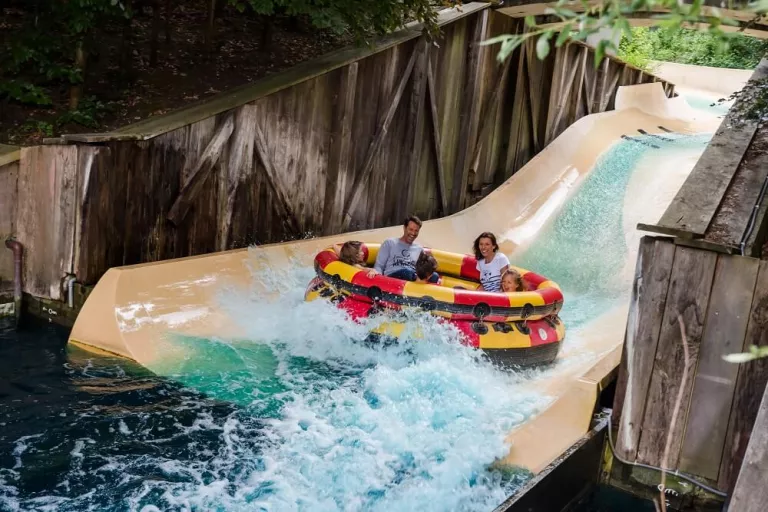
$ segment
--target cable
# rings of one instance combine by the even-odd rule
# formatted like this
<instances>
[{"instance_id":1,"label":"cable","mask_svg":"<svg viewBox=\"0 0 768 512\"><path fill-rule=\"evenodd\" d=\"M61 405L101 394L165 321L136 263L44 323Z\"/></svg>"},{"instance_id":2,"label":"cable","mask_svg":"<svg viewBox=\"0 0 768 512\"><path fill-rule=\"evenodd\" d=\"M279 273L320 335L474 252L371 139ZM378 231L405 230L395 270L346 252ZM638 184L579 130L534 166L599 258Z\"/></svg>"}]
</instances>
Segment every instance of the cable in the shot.
<instances>
[{"instance_id":1,"label":"cable","mask_svg":"<svg viewBox=\"0 0 768 512\"><path fill-rule=\"evenodd\" d=\"M633 466L640 467L657 471L664 471L668 474L684 480L709 492L723 498L728 497L727 493L722 492L694 479L693 477L677 471L664 470L661 468L641 463L627 461L617 454L612 437L611 423L612 411L608 410L603 413L607 415L608 423L607 427L609 444L613 456L623 464Z\"/></svg>"}]
</instances>

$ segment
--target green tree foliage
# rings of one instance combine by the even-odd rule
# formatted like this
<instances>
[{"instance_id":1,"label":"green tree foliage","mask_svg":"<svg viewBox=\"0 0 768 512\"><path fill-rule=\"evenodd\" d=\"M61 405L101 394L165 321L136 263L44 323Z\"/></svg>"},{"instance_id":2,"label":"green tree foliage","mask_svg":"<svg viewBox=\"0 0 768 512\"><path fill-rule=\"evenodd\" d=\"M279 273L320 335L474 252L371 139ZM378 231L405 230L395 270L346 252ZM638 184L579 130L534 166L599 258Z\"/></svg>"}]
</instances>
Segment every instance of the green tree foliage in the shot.
<instances>
[{"instance_id":1,"label":"green tree foliage","mask_svg":"<svg viewBox=\"0 0 768 512\"><path fill-rule=\"evenodd\" d=\"M646 69L652 60L664 61L705 66L744 69L753 69L768 50L768 41L737 34L727 39L724 44L720 44L720 40L708 32L682 28L673 31L642 27L632 28L631 36L624 36L619 46L619 57L636 66Z\"/></svg>"},{"instance_id":2,"label":"green tree foliage","mask_svg":"<svg viewBox=\"0 0 768 512\"><path fill-rule=\"evenodd\" d=\"M49 88L64 84L70 88L69 106L72 111L77 111L83 91L88 59L99 52L99 34L107 26L124 26L123 41L129 40L133 8L139 9L147 5L152 8L154 19L152 61L156 61L160 0L36 0L32 2L17 0L12 3L25 13L24 26L0 42L0 100L42 106L52 104ZM460 0L206 0L209 15L205 26L200 27L201 33L205 33L206 54L213 51L213 29L215 19L227 5L233 7L244 16L258 15L266 18L266 32L269 28L269 17L277 14L307 18L316 28L329 29L338 34L348 34L361 43L400 28L409 21L423 22L427 33L434 35L438 32L436 7L456 5ZM174 4L184 5L185 0L173 0ZM126 62L114 63L127 66Z\"/></svg>"},{"instance_id":3,"label":"green tree foliage","mask_svg":"<svg viewBox=\"0 0 768 512\"><path fill-rule=\"evenodd\" d=\"M559 0L554 7L547 9L546 14L555 17L560 22L539 27L534 17L530 16L525 19L527 28L523 33L502 35L485 41L485 45L501 44L497 59L502 62L521 44L532 37L537 39L536 54L541 60L549 54L553 40L557 48L569 40L584 41L591 35L607 28L611 30L613 38L601 40L596 47L595 66L601 62L607 49L618 50L613 42L619 35L632 37L632 30L628 18L635 13L645 13L651 15L655 26L673 32L688 26L705 25L711 42L719 50L727 51L731 42L738 34L723 29L724 26L739 27L739 22L724 15L720 10L705 6L702 0L685 3L678 0L601 0L597 2L566 0ZM747 5L742 10L751 14L755 22L763 19L768 11L768 0L758 0Z\"/></svg>"}]
</instances>

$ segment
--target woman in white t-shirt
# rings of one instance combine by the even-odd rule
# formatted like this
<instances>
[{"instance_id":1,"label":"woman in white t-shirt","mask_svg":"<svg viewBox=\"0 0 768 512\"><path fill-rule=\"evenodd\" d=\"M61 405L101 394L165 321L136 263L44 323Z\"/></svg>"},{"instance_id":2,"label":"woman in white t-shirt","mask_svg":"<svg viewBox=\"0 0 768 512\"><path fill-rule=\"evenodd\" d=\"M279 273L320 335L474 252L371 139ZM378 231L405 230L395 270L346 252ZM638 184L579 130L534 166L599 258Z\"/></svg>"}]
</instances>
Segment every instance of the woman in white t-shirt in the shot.
<instances>
[{"instance_id":1,"label":"woman in white t-shirt","mask_svg":"<svg viewBox=\"0 0 768 512\"><path fill-rule=\"evenodd\" d=\"M477 269L480 273L481 290L492 292L501 292L501 276L508 268L510 263L505 254L497 252L499 248L494 234L489 232L484 232L479 235L474 242L473 246L474 254L477 260Z\"/></svg>"}]
</instances>

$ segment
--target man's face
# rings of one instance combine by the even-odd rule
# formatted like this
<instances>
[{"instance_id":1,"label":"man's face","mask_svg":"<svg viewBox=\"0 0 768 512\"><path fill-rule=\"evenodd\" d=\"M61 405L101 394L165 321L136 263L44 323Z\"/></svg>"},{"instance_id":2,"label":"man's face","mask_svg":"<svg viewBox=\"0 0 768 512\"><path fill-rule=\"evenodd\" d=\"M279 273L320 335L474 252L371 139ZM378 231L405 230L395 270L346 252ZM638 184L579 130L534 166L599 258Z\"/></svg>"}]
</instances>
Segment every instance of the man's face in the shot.
<instances>
[{"instance_id":1,"label":"man's face","mask_svg":"<svg viewBox=\"0 0 768 512\"><path fill-rule=\"evenodd\" d=\"M404 231L404 237L406 242L410 244L414 242L419 235L420 227L416 223L411 221L405 226Z\"/></svg>"}]
</instances>

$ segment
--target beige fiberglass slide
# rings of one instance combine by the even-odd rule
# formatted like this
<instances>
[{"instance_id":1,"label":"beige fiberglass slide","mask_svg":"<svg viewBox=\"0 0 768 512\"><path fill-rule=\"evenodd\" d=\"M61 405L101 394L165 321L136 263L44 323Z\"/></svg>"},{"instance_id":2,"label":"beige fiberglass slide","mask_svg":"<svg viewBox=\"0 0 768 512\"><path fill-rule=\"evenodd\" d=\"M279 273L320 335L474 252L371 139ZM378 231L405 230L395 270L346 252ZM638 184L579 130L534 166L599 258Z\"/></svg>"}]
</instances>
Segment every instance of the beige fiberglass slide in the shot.
<instances>
[{"instance_id":1,"label":"beige fiberglass slide","mask_svg":"<svg viewBox=\"0 0 768 512\"><path fill-rule=\"evenodd\" d=\"M162 342L168 332L205 337L239 336L234 323L218 308L214 295L223 286L252 288L253 265L264 265L274 269L297 264L310 266L316 253L334 242L352 239L375 241L402 234L400 226L259 247L258 263L246 249L110 269L100 280L84 306L71 333L70 341L130 358L149 368L166 357L183 357L178 348ZM714 132L720 120L689 109L682 98L666 99L659 84L647 84L620 88L615 111L588 116L576 122L518 172L481 202L452 216L425 222L419 240L425 246L465 253L477 231L490 230L500 236L501 248L514 262L515 252L530 244L588 174L599 156L625 135L638 135L639 129L658 134L663 128L680 133ZM618 366L626 319L626 305L620 305L600 319L600 329L584 328L588 339L578 347L592 356L574 359L561 370L544 374L535 385L554 399L548 408L508 435L512 448L505 461L538 472L587 431L600 384ZM650 165L660 177L655 186L668 188L663 200L635 206L642 215L635 221L656 222L698 157L698 153L683 159L670 159ZM625 227L628 245L627 266L633 272L637 245L633 227ZM563 352L567 354L567 337Z\"/></svg>"}]
</instances>

